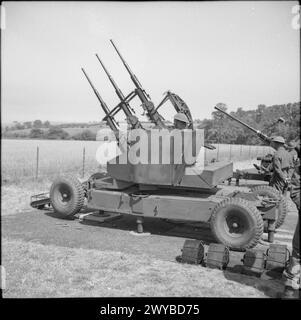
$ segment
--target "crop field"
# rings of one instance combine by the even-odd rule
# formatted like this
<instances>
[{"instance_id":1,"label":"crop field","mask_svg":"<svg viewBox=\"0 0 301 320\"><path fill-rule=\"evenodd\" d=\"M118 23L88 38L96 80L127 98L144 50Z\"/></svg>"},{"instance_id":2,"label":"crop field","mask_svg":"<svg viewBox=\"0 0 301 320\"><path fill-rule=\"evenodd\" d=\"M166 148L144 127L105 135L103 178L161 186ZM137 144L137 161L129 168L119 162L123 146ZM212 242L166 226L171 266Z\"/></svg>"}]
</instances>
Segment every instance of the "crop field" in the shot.
<instances>
[{"instance_id":1,"label":"crop field","mask_svg":"<svg viewBox=\"0 0 301 320\"><path fill-rule=\"evenodd\" d=\"M2 182L18 182L22 178L50 177L57 174L64 173L73 173L78 175L82 175L83 165L83 161L85 166L85 173L88 173L88 170L96 171L99 166L96 160L95 155L100 142L96 141L74 141L52 140L14 140L8 139L2 141ZM82 153L85 148L85 155ZM39 154L37 159L37 149Z\"/></svg>"},{"instance_id":2,"label":"crop field","mask_svg":"<svg viewBox=\"0 0 301 320\"><path fill-rule=\"evenodd\" d=\"M33 178L52 177L57 174L66 173L72 173L83 177L102 168L96 159L96 154L97 148L103 143L99 141L49 140L24 140L2 139L2 157L1 161L2 167L2 179L3 183L12 183L17 182L22 178ZM216 150L211 150L205 149L205 160L209 162L214 158L219 161L238 161L256 159L257 156L262 156L271 151L269 147L261 146L229 145L221 144L216 146Z\"/></svg>"}]
</instances>

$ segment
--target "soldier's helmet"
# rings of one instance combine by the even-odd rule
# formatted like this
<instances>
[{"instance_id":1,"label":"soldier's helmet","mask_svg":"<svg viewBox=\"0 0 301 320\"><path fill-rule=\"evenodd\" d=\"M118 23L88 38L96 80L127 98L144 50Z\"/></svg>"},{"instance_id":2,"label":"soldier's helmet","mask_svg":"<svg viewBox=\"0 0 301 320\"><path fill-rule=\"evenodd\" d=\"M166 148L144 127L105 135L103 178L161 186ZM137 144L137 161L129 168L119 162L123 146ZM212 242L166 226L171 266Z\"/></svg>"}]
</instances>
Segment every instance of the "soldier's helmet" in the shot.
<instances>
[{"instance_id":1,"label":"soldier's helmet","mask_svg":"<svg viewBox=\"0 0 301 320\"><path fill-rule=\"evenodd\" d=\"M287 148L291 150L291 149L295 149L297 145L294 141L290 141L287 145Z\"/></svg>"},{"instance_id":2,"label":"soldier's helmet","mask_svg":"<svg viewBox=\"0 0 301 320\"><path fill-rule=\"evenodd\" d=\"M174 116L174 120L176 120L189 124L189 121L187 117L184 113L178 112L180 113L178 113Z\"/></svg>"},{"instance_id":3,"label":"soldier's helmet","mask_svg":"<svg viewBox=\"0 0 301 320\"><path fill-rule=\"evenodd\" d=\"M272 138L271 142L275 142L283 144L285 144L285 139L281 136L276 136L272 137Z\"/></svg>"}]
</instances>

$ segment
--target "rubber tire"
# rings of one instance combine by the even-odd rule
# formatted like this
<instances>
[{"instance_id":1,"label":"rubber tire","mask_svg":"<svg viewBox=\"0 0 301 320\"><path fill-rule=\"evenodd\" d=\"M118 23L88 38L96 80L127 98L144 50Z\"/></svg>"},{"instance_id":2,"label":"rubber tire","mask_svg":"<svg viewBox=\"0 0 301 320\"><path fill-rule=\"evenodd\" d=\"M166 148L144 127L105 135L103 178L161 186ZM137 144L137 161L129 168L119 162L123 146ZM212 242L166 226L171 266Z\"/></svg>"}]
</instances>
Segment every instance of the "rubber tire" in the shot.
<instances>
[{"instance_id":1,"label":"rubber tire","mask_svg":"<svg viewBox=\"0 0 301 320\"><path fill-rule=\"evenodd\" d=\"M247 249L252 248L257 244L261 237L263 233L263 220L261 215L257 208L248 201L244 199L240 198L226 198L216 205L213 210L212 215L210 221L211 230L217 242L221 243L235 250L243 250ZM248 227L247 231L243 232L241 236L231 236L225 227L226 225L226 217L229 217L229 213L233 213L234 209L237 212L239 217L244 217L244 220L247 221Z\"/></svg>"},{"instance_id":2,"label":"rubber tire","mask_svg":"<svg viewBox=\"0 0 301 320\"><path fill-rule=\"evenodd\" d=\"M73 216L81 210L84 204L85 194L84 188L79 180L73 176L70 175L66 176L61 176L55 179L51 186L50 193L50 198L51 204L55 211L62 217L68 219L72 218ZM60 188L65 188L65 191L68 192L70 199L64 203L60 198Z\"/></svg>"},{"instance_id":3,"label":"rubber tire","mask_svg":"<svg viewBox=\"0 0 301 320\"><path fill-rule=\"evenodd\" d=\"M288 212L288 202L286 198L277 190L270 186L263 185L259 186L256 186L250 189L256 195L262 196L266 196L265 195L274 199L281 199L279 207L279 214L278 219L277 219L275 228L278 229L284 223L286 216Z\"/></svg>"}]
</instances>

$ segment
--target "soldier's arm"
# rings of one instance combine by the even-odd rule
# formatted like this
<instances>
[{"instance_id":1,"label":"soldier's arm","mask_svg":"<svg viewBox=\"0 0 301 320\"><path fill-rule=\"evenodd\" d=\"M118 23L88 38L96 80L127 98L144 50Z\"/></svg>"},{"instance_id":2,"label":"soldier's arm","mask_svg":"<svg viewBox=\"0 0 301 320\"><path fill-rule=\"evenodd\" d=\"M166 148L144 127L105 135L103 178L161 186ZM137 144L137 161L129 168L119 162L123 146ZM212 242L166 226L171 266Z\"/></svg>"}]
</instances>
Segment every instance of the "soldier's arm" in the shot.
<instances>
[{"instance_id":1,"label":"soldier's arm","mask_svg":"<svg viewBox=\"0 0 301 320\"><path fill-rule=\"evenodd\" d=\"M290 166L288 172L288 177L291 178L294 172L295 168L295 163L293 157L291 157L290 162Z\"/></svg>"},{"instance_id":2,"label":"soldier's arm","mask_svg":"<svg viewBox=\"0 0 301 320\"><path fill-rule=\"evenodd\" d=\"M276 156L274 156L273 161L273 166L274 172L278 174L281 179L285 180L286 178L283 173L281 168L282 168L281 164L281 160L280 157Z\"/></svg>"}]
</instances>

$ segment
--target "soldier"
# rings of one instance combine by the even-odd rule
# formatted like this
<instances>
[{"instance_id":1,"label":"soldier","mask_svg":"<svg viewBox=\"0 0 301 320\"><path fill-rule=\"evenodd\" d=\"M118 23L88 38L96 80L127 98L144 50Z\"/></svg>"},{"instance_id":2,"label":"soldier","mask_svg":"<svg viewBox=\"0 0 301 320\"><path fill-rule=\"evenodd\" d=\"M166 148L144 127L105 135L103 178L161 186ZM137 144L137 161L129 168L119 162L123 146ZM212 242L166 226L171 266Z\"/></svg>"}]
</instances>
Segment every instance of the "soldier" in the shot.
<instances>
[{"instance_id":1,"label":"soldier","mask_svg":"<svg viewBox=\"0 0 301 320\"><path fill-rule=\"evenodd\" d=\"M281 194L285 192L290 182L290 178L289 173L291 166L290 156L284 147L285 142L284 138L280 136L272 137L271 145L276 151L274 154L272 161L272 165L273 171L271 179L269 185L275 188L281 192Z\"/></svg>"},{"instance_id":2,"label":"soldier","mask_svg":"<svg viewBox=\"0 0 301 320\"><path fill-rule=\"evenodd\" d=\"M290 299L291 298L300 298L300 231L299 227L300 215L299 217L300 211L300 162L298 162L295 167L292 177L291 182L291 188L290 195L297 208L298 212L298 220L293 239L292 244L292 254L290 258L289 264L287 268L283 274L285 281L285 287L284 291L281 295L282 298ZM300 159L300 139L295 147L298 156Z\"/></svg>"},{"instance_id":3,"label":"soldier","mask_svg":"<svg viewBox=\"0 0 301 320\"><path fill-rule=\"evenodd\" d=\"M287 144L286 148L289 154L290 158L290 164L291 162L289 173L289 177L291 178L295 170L295 168L299 160L298 158L298 154L296 150L296 142L292 141L291 141Z\"/></svg>"},{"instance_id":4,"label":"soldier","mask_svg":"<svg viewBox=\"0 0 301 320\"><path fill-rule=\"evenodd\" d=\"M292 141L290 141L287 146L287 150L291 157L292 161L294 165L295 166L297 162L299 157L298 158L298 154L296 150L296 142Z\"/></svg>"},{"instance_id":5,"label":"soldier","mask_svg":"<svg viewBox=\"0 0 301 320\"><path fill-rule=\"evenodd\" d=\"M187 117L184 113L178 112L174 117L174 128L177 129L181 130L187 128L188 124L189 126L189 121Z\"/></svg>"}]
</instances>

